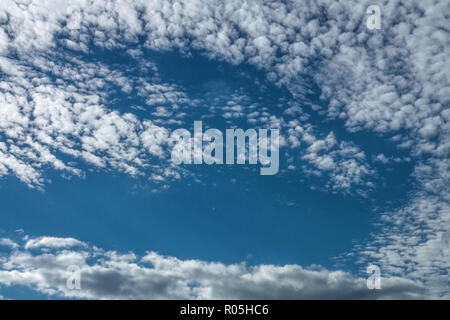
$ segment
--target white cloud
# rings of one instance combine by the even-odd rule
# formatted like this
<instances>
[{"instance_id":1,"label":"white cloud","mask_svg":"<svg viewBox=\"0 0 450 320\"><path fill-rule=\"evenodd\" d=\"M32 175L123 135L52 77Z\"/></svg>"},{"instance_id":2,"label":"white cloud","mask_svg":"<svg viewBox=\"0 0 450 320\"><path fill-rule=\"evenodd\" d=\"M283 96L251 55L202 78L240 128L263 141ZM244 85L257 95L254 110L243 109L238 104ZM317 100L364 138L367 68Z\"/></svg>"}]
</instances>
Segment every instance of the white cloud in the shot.
<instances>
[{"instance_id":1,"label":"white cloud","mask_svg":"<svg viewBox=\"0 0 450 320\"><path fill-rule=\"evenodd\" d=\"M83 174L73 161L63 161L61 154L77 159L81 159L97 167L112 168L133 175L141 175L143 169L150 166L149 161L151 155L162 157L162 146L168 143L168 134L162 134L168 130L155 125L149 120L142 122L134 114L108 110L105 106L105 93L102 89L105 85L105 81L117 82L117 78L124 77L117 72L112 72L103 66L87 64L75 60L62 66L46 60L37 62L39 69L9 60L4 63L13 70L11 76L3 78L0 82L0 100L3 106L0 110L0 132L6 140L0 142L0 175L12 173L31 187L41 187L45 184L44 169L51 168L79 176ZM149 139L149 128L158 133L154 139ZM167 165L160 168L155 164L152 168L157 172L167 169ZM59 81L53 82L51 76L59 77ZM125 85L118 83L119 88ZM77 76L80 71L82 76Z\"/></svg>"},{"instance_id":2,"label":"white cloud","mask_svg":"<svg viewBox=\"0 0 450 320\"><path fill-rule=\"evenodd\" d=\"M5 246L10 248L14 248L13 249L18 247L18 246L15 242L10 239L6 238L0 238L0 246Z\"/></svg>"},{"instance_id":3,"label":"white cloud","mask_svg":"<svg viewBox=\"0 0 450 320\"><path fill-rule=\"evenodd\" d=\"M235 264L227 264L197 260L181 260L175 257L163 256L155 252L148 252L144 257L138 257L134 253L120 254L114 251L107 251L94 247L83 247L76 249L60 248L50 253L35 253L22 248L11 252L2 258L0 270L0 285L12 286L23 285L39 292L53 296L94 299L390 299L394 298L401 299L422 298L427 297L427 290L418 282L395 277L382 278L382 290L368 290L366 284L366 280L343 271L332 271L316 266L305 268L298 265L264 265L248 266L243 263ZM81 290L71 290L66 287L66 280L70 275L69 266L79 266L81 271ZM38 239L58 239L46 236Z\"/></svg>"},{"instance_id":4,"label":"white cloud","mask_svg":"<svg viewBox=\"0 0 450 320\"><path fill-rule=\"evenodd\" d=\"M328 185L331 190L350 190L351 187L355 187L362 186L365 190L373 185L366 179L374 173L367 162L365 153L352 143L344 141L338 142L333 132L330 132L324 139L317 138L312 126L308 124L302 124L296 120L291 120L288 125L288 140L291 148L296 148L303 144L307 146L301 150L301 158L309 163L309 166L303 165L304 172L317 175L327 174L330 179ZM311 165L315 170L310 170Z\"/></svg>"},{"instance_id":5,"label":"white cloud","mask_svg":"<svg viewBox=\"0 0 450 320\"><path fill-rule=\"evenodd\" d=\"M383 229L375 235L373 240L369 245L356 248L362 256L363 263L370 261L378 263L387 276L398 275L411 279L421 279L427 287L434 292L442 295L449 294L450 285L449 281L450 247L450 208L447 202L442 200L437 196L432 196L424 194L416 194L409 204L397 211L385 213L382 218L384 222Z\"/></svg>"},{"instance_id":6,"label":"white cloud","mask_svg":"<svg viewBox=\"0 0 450 320\"><path fill-rule=\"evenodd\" d=\"M86 246L86 244L76 239L72 238L45 237L41 237L28 240L24 246L25 249L46 248L67 248L77 246Z\"/></svg>"},{"instance_id":7,"label":"white cloud","mask_svg":"<svg viewBox=\"0 0 450 320\"><path fill-rule=\"evenodd\" d=\"M364 28L365 4L360 2L288 3L270 3L231 1L214 3L201 1L148 2L110 1L111 5L98 3L87 6L75 1L60 3L41 2L37 5L19 6L13 0L7 0L3 8L11 17L4 26L10 36L9 47L14 48L22 58L53 72L58 78L79 79L78 86L100 90L108 82L114 83L128 93L131 89L129 81L121 73L90 65L82 67L80 63L72 71L45 62L45 56L35 55L35 50L46 53L57 45L56 32L74 43L85 45L90 38L99 46L120 47L129 42L135 43L138 36L146 36L146 46L158 50L175 47L187 51L190 47L206 49L206 54L224 59L235 64L245 60L266 71L269 78L287 86L295 96L310 92L308 84L301 79L310 73L313 60L323 60L321 69L316 70L314 78L321 88L324 97L330 100L328 111L330 116L345 118L350 131L362 127L381 131L413 128L418 136L426 139L440 134L445 125L438 113L443 110L442 104L434 104L430 111L424 110L431 98L414 95L421 88L428 88L431 80L438 88L438 98L445 102L445 81L436 82L435 78L444 79L443 68L433 68L437 73L420 66L427 63L421 58L427 54L433 57L434 66L443 62L448 53L436 54L434 48L440 48L446 40L440 27L442 21L442 4L426 5L421 2L410 2L399 14L392 3L383 6L383 25L386 31L374 34ZM139 167L131 159L139 156L139 146L133 141L127 141L126 148L115 143L123 137L110 123L107 128L100 128L91 136L83 137L83 147L89 149L77 152L63 148L66 153L76 154L92 164L103 167L108 165L131 174L139 174ZM144 81L140 87L150 105L168 103L176 109L180 101L186 101L186 97L173 90L170 85L150 84ZM21 162L21 157L8 157L9 166L3 165L0 172L11 170L28 184L43 185L39 170ZM10 60L6 60L3 70L21 77L30 71ZM331 156L315 160L317 168L327 170L333 166ZM352 161L343 163L357 176L368 172ZM156 105L155 116L167 117L174 111ZM74 169L47 157L54 167L80 174ZM421 143L421 150L442 150L446 143L435 145ZM415 49L410 52L405 51L403 44L406 31L415 35L405 43ZM352 185L352 178L339 175L340 186ZM231 110L224 113L227 118L238 118L242 111ZM420 77L412 79L403 64L411 66ZM390 74L394 63L400 64L398 74ZM54 143L49 134L39 133L43 140ZM424 8L424 17L417 18L416 11ZM14 123L12 118L15 114L13 109L7 123ZM122 132L135 134L132 126ZM94 153L105 150L108 154L100 156ZM317 19L326 12L328 20ZM102 76L93 78L92 70ZM389 45L381 45L383 39ZM104 148L112 144L112 150ZM266 119L274 118L268 113ZM54 102L47 99L43 103ZM153 149L160 150L157 144ZM137 162L144 163L140 157Z\"/></svg>"}]
</instances>

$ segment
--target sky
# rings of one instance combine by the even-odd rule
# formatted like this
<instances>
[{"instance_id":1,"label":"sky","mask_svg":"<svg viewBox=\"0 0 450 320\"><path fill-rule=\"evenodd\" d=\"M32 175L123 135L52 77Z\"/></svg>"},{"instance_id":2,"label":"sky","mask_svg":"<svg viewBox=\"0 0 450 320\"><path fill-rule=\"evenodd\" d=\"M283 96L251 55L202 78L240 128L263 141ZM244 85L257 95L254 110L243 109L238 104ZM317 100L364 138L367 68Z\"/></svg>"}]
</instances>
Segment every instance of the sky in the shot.
<instances>
[{"instance_id":1,"label":"sky","mask_svg":"<svg viewBox=\"0 0 450 320\"><path fill-rule=\"evenodd\" d=\"M450 114L450 40L448 24L449 1L379 1L381 29L368 29L366 22L371 1L287 1L125 0L91 1L3 0L0 4L0 299L450 299L450 199L449 186ZM279 130L279 171L274 175L260 175L260 164L174 164L170 157L176 145L174 130L185 129L193 133L194 121L202 121L204 130L212 127L224 132L230 128ZM382 288L373 290L367 287L367 266L379 267ZM66 285L74 265L79 270L80 289Z\"/></svg>"}]
</instances>

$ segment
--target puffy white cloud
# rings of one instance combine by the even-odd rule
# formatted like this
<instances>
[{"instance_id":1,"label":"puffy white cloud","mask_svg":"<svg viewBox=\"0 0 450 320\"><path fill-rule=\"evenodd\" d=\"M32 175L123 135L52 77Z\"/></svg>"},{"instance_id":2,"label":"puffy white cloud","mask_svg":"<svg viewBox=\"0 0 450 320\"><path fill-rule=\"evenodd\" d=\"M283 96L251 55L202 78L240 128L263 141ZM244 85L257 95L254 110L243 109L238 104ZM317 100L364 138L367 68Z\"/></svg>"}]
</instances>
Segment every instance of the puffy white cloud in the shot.
<instances>
[{"instance_id":1,"label":"puffy white cloud","mask_svg":"<svg viewBox=\"0 0 450 320\"><path fill-rule=\"evenodd\" d=\"M104 104L107 93L104 88L109 83L123 89L126 85L120 72L110 70L103 65L85 64L75 59L61 66L57 56L55 62L37 59L31 65L6 59L2 68L11 70L10 75L0 80L0 100L2 104L0 111L0 133L4 139L0 144L0 175L12 173L31 187L41 187L45 184L44 169L51 168L82 177L83 173L72 160L81 159L97 167L111 168L133 175L142 174L142 170L150 166L157 172L166 169L167 165L149 164L151 155L161 157L163 145L168 143L168 135L157 134L155 139L150 139L150 131L163 133L167 130L153 124L150 120L142 121L130 113L122 113L106 108ZM72 157L70 161L64 160L61 155ZM58 81L52 81L51 77L57 77ZM170 95L177 95L173 89ZM132 82L136 79L128 79Z\"/></svg>"},{"instance_id":2,"label":"puffy white cloud","mask_svg":"<svg viewBox=\"0 0 450 320\"><path fill-rule=\"evenodd\" d=\"M86 244L76 239L72 238L47 237L40 237L38 238L31 239L26 242L24 246L25 249L46 248L67 248L77 246L86 246Z\"/></svg>"},{"instance_id":3,"label":"puffy white cloud","mask_svg":"<svg viewBox=\"0 0 450 320\"><path fill-rule=\"evenodd\" d=\"M308 146L303 149L301 158L314 168L311 170L309 166L303 165L304 172L308 174L319 175L328 174L330 178L328 185L332 190L350 190L351 187L358 186L362 186L366 189L372 186L371 182L367 181L367 177L371 175L373 171L367 162L365 153L359 149L356 145L346 141L338 142L333 132L330 132L324 139L317 138L312 126L308 124L302 124L298 121L294 120L289 122L288 137L289 144L292 148L296 148L302 144Z\"/></svg>"},{"instance_id":4,"label":"puffy white cloud","mask_svg":"<svg viewBox=\"0 0 450 320\"><path fill-rule=\"evenodd\" d=\"M48 51L59 45L56 35L84 47L91 39L98 46L119 48L131 42L135 43L138 36L145 36L147 47L158 50L170 48L189 50L189 46L205 49L206 54L224 59L232 63L239 63L245 60L266 71L269 78L287 86L296 95L311 91L302 79L311 71L314 59L324 61L313 78L321 87L324 97L330 100L329 115L342 117L344 113L336 111L344 105L350 111L345 113L350 129L359 123L376 122L375 130L386 126L379 115L392 119L390 110L397 105L398 90L409 87L410 80L403 74L386 76L385 84L373 86L370 78L372 73L383 75L389 71L383 64L399 57L398 33L403 34L407 25L402 22L414 20L416 4L405 6L403 13L395 14L395 6L387 5L383 9L384 25L387 29L385 36L371 33L363 26L365 4L346 2L311 2L263 3L252 1L205 2L201 1L155 1L151 2L111 1L105 3L68 1L55 4L48 2L31 3L22 6L12 0L7 0L2 8L10 18L5 20L4 27L9 36L8 44L25 60L45 71L50 71L60 79L77 80L77 88L102 90L108 82L113 83L126 92L131 91L130 81L119 72L90 64L84 65L79 63L71 70L52 62L46 62ZM83 150L79 152L65 146L60 151L81 157L92 164L102 167L111 166L131 174L139 174L140 170L133 159L140 163L146 162L139 155L139 145L134 137L122 145L117 145L127 134L136 135L136 123L122 123L122 134L116 130L115 121L123 121L123 117L111 113L103 117L105 128L99 128L90 135L81 137ZM164 118L170 116L180 102L186 102L185 96L165 85L144 82L140 84L140 94L145 96L149 105L170 103L170 108L156 105L153 115ZM20 156L9 159L9 167L3 164L2 171L11 170L28 184L43 185L39 170L21 163ZM442 122L438 116L426 119L419 135L426 138L436 135ZM2 69L22 78L30 72L8 58ZM351 160L344 163L351 175L360 176L369 172ZM328 170L334 165L331 156L314 160L317 168ZM390 125L391 130L403 127L403 116L416 110L405 104L399 116L398 125ZM68 170L75 174L81 173L59 161L47 157L49 163L61 170ZM63 118L57 122L67 126L57 130L70 133L75 127L67 119L68 111ZM230 110L223 113L227 119L242 116L242 111ZM391 38L395 35L389 46L376 46L382 37ZM356 179L340 176L341 186L347 187ZM439 32L439 23L433 23L437 42L445 40ZM374 98L361 101L350 101L354 97L364 97L369 94ZM381 58L373 63L370 50L375 50ZM49 143L54 143L48 134L38 134ZM42 115L63 113L52 109L44 111ZM33 95L47 105L56 102ZM414 97L413 92L406 92L406 104ZM160 154L161 146L154 145L151 152ZM17 113L8 111L10 124ZM439 11L432 9L425 13L439 16ZM399 26L393 22L395 17L401 17ZM259 119L274 117L266 112ZM101 112L91 106L87 112ZM351 62L357 58L361 61L356 65ZM67 92L59 94L67 100ZM46 55L35 55L36 50ZM354 85L355 80L364 85ZM68 82L62 89L67 91ZM46 121L37 123L42 127ZM409 54L401 51L405 57ZM375 125L365 124L369 128Z\"/></svg>"},{"instance_id":5,"label":"puffy white cloud","mask_svg":"<svg viewBox=\"0 0 450 320\"><path fill-rule=\"evenodd\" d=\"M17 248L18 246L19 245L12 240L8 238L0 238L0 246L5 246L11 248Z\"/></svg>"},{"instance_id":6,"label":"puffy white cloud","mask_svg":"<svg viewBox=\"0 0 450 320\"><path fill-rule=\"evenodd\" d=\"M23 285L42 293L54 296L88 299L312 299L410 299L426 297L427 290L418 282L395 277L382 278L382 290L369 290L366 285L366 280L343 271L332 271L316 266L305 268L298 265L264 265L248 266L244 263L234 264L227 264L197 260L184 260L151 252L142 257L138 257L133 253L121 254L114 251L105 251L96 247L82 247L78 249L55 248L52 252L29 251L22 247L2 257L0 261L0 285L12 286ZM78 266L80 270L81 290L67 289L66 282L72 274L73 266ZM50 237L41 237L37 239L59 239ZM64 241L60 238L57 243Z\"/></svg>"},{"instance_id":7,"label":"puffy white cloud","mask_svg":"<svg viewBox=\"0 0 450 320\"><path fill-rule=\"evenodd\" d=\"M384 223L381 232L375 234L372 242L368 245L357 248L363 262L372 261L379 264L381 268L387 276L398 275L411 279L421 279L428 288L435 294L448 296L450 285L449 281L450 247L449 227L450 223L450 208L448 204L437 196L431 196L424 194L416 194L411 202L403 208L397 211L385 213L382 218Z\"/></svg>"}]
</instances>

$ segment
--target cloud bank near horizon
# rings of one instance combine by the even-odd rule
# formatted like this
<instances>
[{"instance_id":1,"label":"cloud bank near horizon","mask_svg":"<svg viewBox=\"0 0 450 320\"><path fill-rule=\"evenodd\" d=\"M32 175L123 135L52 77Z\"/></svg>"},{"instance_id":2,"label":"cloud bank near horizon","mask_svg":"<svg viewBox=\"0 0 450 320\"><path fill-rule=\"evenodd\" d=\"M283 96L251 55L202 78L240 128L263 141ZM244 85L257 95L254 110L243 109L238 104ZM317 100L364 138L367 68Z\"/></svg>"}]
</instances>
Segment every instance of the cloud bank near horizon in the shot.
<instances>
[{"instance_id":1,"label":"cloud bank near horizon","mask_svg":"<svg viewBox=\"0 0 450 320\"><path fill-rule=\"evenodd\" d=\"M131 252L123 254L113 251L106 251L100 248L86 244L78 239L43 236L17 241L2 238L3 247L8 247L7 253L0 255L0 291L2 286L25 286L42 294L57 297L88 299L416 299L431 298L422 283L396 277L382 278L382 290L368 290L365 279L340 270L332 271L318 266L304 267L297 265L261 265L249 266L244 263L230 264L197 260L184 260L150 251L141 257ZM74 265L80 268L81 290L69 289L66 284Z\"/></svg>"}]
</instances>

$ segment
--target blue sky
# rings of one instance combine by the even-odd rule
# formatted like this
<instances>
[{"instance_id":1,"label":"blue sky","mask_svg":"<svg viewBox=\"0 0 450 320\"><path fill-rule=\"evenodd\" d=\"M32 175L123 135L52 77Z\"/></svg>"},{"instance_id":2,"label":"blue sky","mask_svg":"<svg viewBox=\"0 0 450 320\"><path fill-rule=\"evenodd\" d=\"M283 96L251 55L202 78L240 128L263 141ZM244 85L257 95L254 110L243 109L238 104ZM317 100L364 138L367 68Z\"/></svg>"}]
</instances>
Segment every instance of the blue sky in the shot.
<instances>
[{"instance_id":1,"label":"blue sky","mask_svg":"<svg viewBox=\"0 0 450 320\"><path fill-rule=\"evenodd\" d=\"M448 37L442 12L449 8L444 1L433 4L420 2L381 4L382 30L366 29L365 3L339 2L320 5L300 1L262 4L258 1L206 4L201 1L143 2L114 1L92 4L82 2L36 1L24 5L8 0L0 9L0 298L161 299L214 298L448 298L449 236L448 176L449 124ZM169 158L174 144L170 133L181 127L192 132L194 121L202 120L204 128L263 128L280 130L280 167L277 175L261 176L257 165L174 165ZM366 288L366 266L379 265L383 279L381 291ZM66 287L67 267L80 266L82 289L72 290Z\"/></svg>"}]
</instances>

